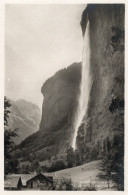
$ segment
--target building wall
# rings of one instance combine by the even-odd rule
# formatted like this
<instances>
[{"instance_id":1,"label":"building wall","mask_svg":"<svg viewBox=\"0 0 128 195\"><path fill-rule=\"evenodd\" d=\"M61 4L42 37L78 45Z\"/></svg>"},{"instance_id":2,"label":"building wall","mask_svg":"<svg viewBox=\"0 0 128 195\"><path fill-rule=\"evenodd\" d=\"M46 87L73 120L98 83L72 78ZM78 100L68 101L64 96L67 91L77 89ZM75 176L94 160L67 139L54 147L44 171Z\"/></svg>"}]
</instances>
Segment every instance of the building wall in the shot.
<instances>
[{"instance_id":1,"label":"building wall","mask_svg":"<svg viewBox=\"0 0 128 195\"><path fill-rule=\"evenodd\" d=\"M33 189L40 189L40 187L43 189L52 188L53 185L52 182L48 181L47 179L40 176L41 177L37 177L32 179L27 182L26 188Z\"/></svg>"},{"instance_id":2,"label":"building wall","mask_svg":"<svg viewBox=\"0 0 128 195\"><path fill-rule=\"evenodd\" d=\"M39 188L39 184L38 181L29 181L27 184L27 188L35 188L33 189L38 188Z\"/></svg>"}]
</instances>

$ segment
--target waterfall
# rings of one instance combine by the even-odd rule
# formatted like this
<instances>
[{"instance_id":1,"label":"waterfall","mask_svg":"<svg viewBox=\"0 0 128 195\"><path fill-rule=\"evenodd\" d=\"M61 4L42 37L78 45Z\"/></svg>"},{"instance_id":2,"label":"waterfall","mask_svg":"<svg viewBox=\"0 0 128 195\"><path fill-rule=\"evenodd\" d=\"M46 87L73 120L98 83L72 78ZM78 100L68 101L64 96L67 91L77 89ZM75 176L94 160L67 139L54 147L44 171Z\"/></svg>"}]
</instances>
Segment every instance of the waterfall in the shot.
<instances>
[{"instance_id":1,"label":"waterfall","mask_svg":"<svg viewBox=\"0 0 128 195\"><path fill-rule=\"evenodd\" d=\"M82 76L80 86L80 93L78 99L77 111L76 111L73 123L74 131L74 135L72 145L73 148L76 149L76 140L78 129L82 122L83 118L86 113L88 104L90 90L91 84L90 67L90 46L89 29L89 22L88 20L85 33L84 38L84 46L83 50L82 71Z\"/></svg>"}]
</instances>

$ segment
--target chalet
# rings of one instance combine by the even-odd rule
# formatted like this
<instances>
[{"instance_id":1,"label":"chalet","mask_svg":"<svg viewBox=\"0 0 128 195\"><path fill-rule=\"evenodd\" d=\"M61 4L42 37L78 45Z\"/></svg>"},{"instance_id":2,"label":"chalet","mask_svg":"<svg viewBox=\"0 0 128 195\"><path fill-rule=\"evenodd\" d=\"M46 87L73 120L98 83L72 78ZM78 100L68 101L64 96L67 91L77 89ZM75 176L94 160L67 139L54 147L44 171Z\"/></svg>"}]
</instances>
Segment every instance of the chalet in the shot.
<instances>
[{"instance_id":1,"label":"chalet","mask_svg":"<svg viewBox=\"0 0 128 195\"><path fill-rule=\"evenodd\" d=\"M41 173L39 174L27 181L26 186L27 189L39 189L41 187L42 190L45 189L43 190L48 189L50 190L51 189L52 191L53 187L53 178L52 177L48 177L44 175Z\"/></svg>"},{"instance_id":2,"label":"chalet","mask_svg":"<svg viewBox=\"0 0 128 195\"><path fill-rule=\"evenodd\" d=\"M9 175L5 177L4 185L4 189L7 190L21 190L22 186L22 181L20 176L19 175L15 176L17 175Z\"/></svg>"},{"instance_id":3,"label":"chalet","mask_svg":"<svg viewBox=\"0 0 128 195\"><path fill-rule=\"evenodd\" d=\"M41 173L36 175L34 174L15 174L7 175L5 179L4 188L6 190L40 190L41 187L41 190L52 190L53 188L53 177L47 176L45 176L45 175Z\"/></svg>"}]
</instances>

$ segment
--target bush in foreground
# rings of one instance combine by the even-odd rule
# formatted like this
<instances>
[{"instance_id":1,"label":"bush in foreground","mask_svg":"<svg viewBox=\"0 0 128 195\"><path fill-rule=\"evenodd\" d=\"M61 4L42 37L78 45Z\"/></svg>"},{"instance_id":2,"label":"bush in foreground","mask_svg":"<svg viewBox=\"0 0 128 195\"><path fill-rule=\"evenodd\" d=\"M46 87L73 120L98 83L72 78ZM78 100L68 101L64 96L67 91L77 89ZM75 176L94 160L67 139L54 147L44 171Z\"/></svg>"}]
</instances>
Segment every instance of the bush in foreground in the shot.
<instances>
[{"instance_id":1,"label":"bush in foreground","mask_svg":"<svg viewBox=\"0 0 128 195\"><path fill-rule=\"evenodd\" d=\"M40 190L49 190L64 191L97 191L95 185L90 182L87 184L86 185L84 184L80 186L79 185L78 183L73 183L70 177L68 180L67 178L62 178L54 180L53 186L49 186L41 183L39 183Z\"/></svg>"}]
</instances>

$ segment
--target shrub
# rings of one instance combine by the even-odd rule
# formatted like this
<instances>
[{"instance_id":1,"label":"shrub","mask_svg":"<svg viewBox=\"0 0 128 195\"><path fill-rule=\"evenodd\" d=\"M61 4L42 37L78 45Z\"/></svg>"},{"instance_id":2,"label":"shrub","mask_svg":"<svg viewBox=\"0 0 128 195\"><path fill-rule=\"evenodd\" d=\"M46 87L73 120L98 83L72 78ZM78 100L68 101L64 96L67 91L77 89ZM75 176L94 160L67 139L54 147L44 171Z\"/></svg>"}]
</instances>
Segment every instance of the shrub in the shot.
<instances>
[{"instance_id":1,"label":"shrub","mask_svg":"<svg viewBox=\"0 0 128 195\"><path fill-rule=\"evenodd\" d=\"M50 172L57 171L63 169L67 168L66 167L65 164L63 160L58 160L54 162L53 162L51 166L48 171Z\"/></svg>"},{"instance_id":2,"label":"shrub","mask_svg":"<svg viewBox=\"0 0 128 195\"><path fill-rule=\"evenodd\" d=\"M97 191L96 187L91 181L89 182L87 183L89 184L83 184L80 186L79 187L78 183L75 183L74 187L74 191Z\"/></svg>"},{"instance_id":3,"label":"shrub","mask_svg":"<svg viewBox=\"0 0 128 195\"><path fill-rule=\"evenodd\" d=\"M54 183L54 188L55 190L64 191L71 191L75 188L73 188L73 184L71 179L61 178L60 180L56 180Z\"/></svg>"}]
</instances>

